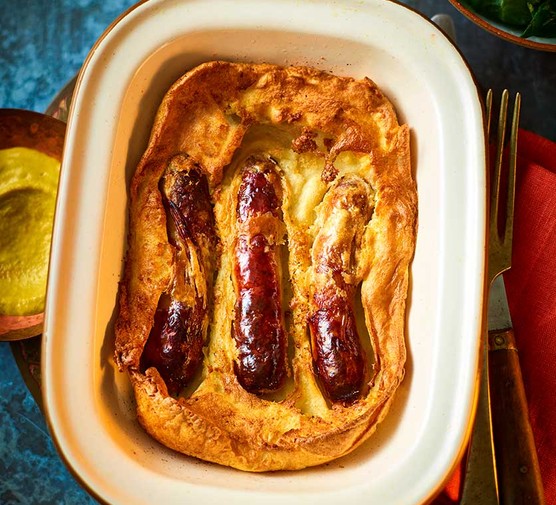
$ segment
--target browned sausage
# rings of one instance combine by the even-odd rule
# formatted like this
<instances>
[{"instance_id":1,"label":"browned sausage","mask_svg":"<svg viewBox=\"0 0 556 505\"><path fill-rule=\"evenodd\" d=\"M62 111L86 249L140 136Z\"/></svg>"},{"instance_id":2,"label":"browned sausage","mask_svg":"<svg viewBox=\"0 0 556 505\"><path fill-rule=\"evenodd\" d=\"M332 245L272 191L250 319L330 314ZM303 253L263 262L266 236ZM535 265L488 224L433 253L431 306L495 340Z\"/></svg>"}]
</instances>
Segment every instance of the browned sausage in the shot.
<instances>
[{"instance_id":1,"label":"browned sausage","mask_svg":"<svg viewBox=\"0 0 556 505\"><path fill-rule=\"evenodd\" d=\"M198 166L185 156L179 154L171 162L160 185L167 214L168 236L176 251L175 276L170 290L162 294L155 314L154 323L141 357L141 367L143 371L150 367L155 367L164 379L170 394L178 394L190 381L201 365L208 326L208 309L210 285L214 270L214 260L217 240L215 232L214 219L207 179Z\"/></svg>"},{"instance_id":2,"label":"browned sausage","mask_svg":"<svg viewBox=\"0 0 556 505\"><path fill-rule=\"evenodd\" d=\"M241 174L241 183L238 191L236 212L238 231L235 247L234 283L236 291L235 318L233 326L233 335L238 351L238 358L235 364L235 372L238 380L245 390L255 394L277 390L282 386L287 375L287 339L281 302L281 283L279 249L284 233L281 210L282 194L280 179L273 162L261 155L247 159Z\"/></svg>"},{"instance_id":3,"label":"browned sausage","mask_svg":"<svg viewBox=\"0 0 556 505\"><path fill-rule=\"evenodd\" d=\"M358 281L353 251L361 237L364 225L368 222L371 210L370 205L369 188L366 182L356 176L346 176L338 181L328 192L324 200L321 227L315 239L312 251L312 259L314 268L312 310L309 317L309 325L314 367L316 375L326 396L333 402L341 401L347 403L354 401L361 395L366 382L366 357L357 331L353 306L353 299Z\"/></svg>"}]
</instances>

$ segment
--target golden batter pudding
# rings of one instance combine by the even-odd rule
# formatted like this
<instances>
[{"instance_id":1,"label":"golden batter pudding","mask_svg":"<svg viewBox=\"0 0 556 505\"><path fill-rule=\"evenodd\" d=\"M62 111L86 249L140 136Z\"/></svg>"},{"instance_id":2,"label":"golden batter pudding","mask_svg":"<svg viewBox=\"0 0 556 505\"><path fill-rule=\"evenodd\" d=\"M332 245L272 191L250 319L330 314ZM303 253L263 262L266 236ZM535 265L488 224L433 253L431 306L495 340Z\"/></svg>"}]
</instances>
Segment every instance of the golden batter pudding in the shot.
<instances>
[{"instance_id":1,"label":"golden batter pudding","mask_svg":"<svg viewBox=\"0 0 556 505\"><path fill-rule=\"evenodd\" d=\"M368 438L385 415L403 376L406 355L404 337L409 265L414 252L416 227L416 188L411 174L408 126L399 125L392 105L372 81L338 77L311 68L210 62L193 69L172 85L159 108L147 149L140 162L131 185L129 242L116 327L116 361L129 375L135 391L138 419L147 432L164 445L191 456L248 471L296 469L320 464L345 455Z\"/></svg>"}]
</instances>

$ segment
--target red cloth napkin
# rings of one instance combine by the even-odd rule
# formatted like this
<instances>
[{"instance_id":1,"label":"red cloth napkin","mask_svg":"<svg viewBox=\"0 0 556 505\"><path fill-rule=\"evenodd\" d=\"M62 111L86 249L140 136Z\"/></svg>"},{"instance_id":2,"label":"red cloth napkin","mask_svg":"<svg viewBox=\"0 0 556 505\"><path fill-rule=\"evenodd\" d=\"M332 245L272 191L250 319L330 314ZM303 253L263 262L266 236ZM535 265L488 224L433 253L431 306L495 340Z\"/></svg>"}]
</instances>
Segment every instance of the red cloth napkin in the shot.
<instances>
[{"instance_id":1,"label":"red cloth napkin","mask_svg":"<svg viewBox=\"0 0 556 505\"><path fill-rule=\"evenodd\" d=\"M518 139L518 157L512 267L504 276L512 320L518 348L525 389L529 407L529 414L538 454L547 505L556 505L556 144L531 132L520 129ZM434 502L434 505L453 505L459 502L463 469L457 468L447 486Z\"/></svg>"}]
</instances>

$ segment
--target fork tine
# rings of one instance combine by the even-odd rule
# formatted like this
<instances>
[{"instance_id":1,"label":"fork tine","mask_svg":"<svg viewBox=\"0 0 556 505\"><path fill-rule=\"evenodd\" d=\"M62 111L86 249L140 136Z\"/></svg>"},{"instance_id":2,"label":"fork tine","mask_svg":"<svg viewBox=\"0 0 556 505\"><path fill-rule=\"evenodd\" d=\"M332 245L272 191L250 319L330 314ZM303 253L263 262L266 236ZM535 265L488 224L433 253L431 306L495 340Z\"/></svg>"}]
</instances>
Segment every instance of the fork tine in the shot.
<instances>
[{"instance_id":1,"label":"fork tine","mask_svg":"<svg viewBox=\"0 0 556 505\"><path fill-rule=\"evenodd\" d=\"M499 237L498 228L500 193L501 172L503 160L507 114L508 99L509 93L506 88L502 93L501 99L497 133L496 154L492 177L491 202L490 222L491 238Z\"/></svg>"},{"instance_id":2,"label":"fork tine","mask_svg":"<svg viewBox=\"0 0 556 505\"><path fill-rule=\"evenodd\" d=\"M487 142L491 141L490 140L491 117L492 113L492 107L493 93L492 89L487 90L486 101L486 132Z\"/></svg>"},{"instance_id":3,"label":"fork tine","mask_svg":"<svg viewBox=\"0 0 556 505\"><path fill-rule=\"evenodd\" d=\"M508 194L506 206L506 222L504 236L504 244L511 249L513 233L514 212L515 190L515 182L517 158L517 150L518 128L521 104L521 95L516 92L512 121L510 137L510 147L508 161L509 168L508 179Z\"/></svg>"}]
</instances>

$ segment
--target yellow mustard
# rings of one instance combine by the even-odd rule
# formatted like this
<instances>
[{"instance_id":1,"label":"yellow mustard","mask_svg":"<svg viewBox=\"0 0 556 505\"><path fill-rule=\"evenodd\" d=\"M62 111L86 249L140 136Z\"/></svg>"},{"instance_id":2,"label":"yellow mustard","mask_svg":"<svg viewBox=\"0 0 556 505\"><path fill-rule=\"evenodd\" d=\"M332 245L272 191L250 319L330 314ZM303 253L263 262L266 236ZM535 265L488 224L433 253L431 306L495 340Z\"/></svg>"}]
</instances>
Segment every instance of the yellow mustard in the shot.
<instances>
[{"instance_id":1,"label":"yellow mustard","mask_svg":"<svg viewBox=\"0 0 556 505\"><path fill-rule=\"evenodd\" d=\"M18 147L0 150L0 314L11 315L29 315L39 313L44 309L44 305L53 221L60 166L57 160L36 150Z\"/></svg>"}]
</instances>

